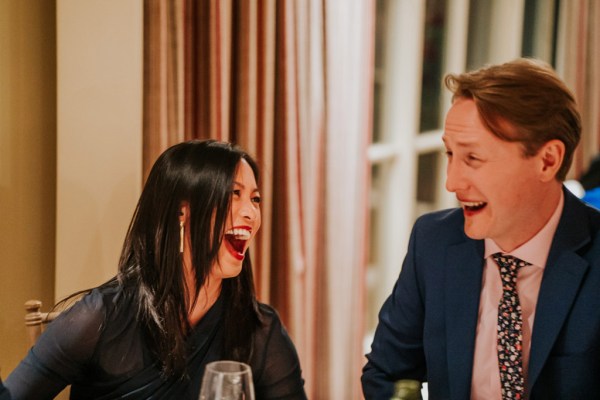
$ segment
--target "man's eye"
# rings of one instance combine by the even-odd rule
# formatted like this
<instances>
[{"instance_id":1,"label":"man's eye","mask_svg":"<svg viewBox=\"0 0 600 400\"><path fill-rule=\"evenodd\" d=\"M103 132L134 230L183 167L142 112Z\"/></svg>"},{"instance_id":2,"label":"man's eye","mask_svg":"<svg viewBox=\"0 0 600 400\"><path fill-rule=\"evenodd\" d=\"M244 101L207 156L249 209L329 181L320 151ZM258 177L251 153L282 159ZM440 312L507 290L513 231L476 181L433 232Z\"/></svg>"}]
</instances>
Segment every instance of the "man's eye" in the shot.
<instances>
[{"instance_id":1,"label":"man's eye","mask_svg":"<svg viewBox=\"0 0 600 400\"><path fill-rule=\"evenodd\" d=\"M256 196L252 198L252 201L255 203L259 204L261 201L261 197L257 196Z\"/></svg>"}]
</instances>

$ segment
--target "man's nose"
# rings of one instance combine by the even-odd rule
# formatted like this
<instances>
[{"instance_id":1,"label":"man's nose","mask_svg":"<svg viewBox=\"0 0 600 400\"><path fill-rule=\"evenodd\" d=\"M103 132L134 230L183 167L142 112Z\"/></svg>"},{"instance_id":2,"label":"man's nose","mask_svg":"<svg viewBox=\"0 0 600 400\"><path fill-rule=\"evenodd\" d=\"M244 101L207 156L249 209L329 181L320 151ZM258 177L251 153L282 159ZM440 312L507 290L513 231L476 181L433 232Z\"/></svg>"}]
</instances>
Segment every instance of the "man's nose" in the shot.
<instances>
[{"instance_id":1,"label":"man's nose","mask_svg":"<svg viewBox=\"0 0 600 400\"><path fill-rule=\"evenodd\" d=\"M447 168L446 184L445 185L447 191L455 193L455 192L466 189L468 185L463 169L455 163L449 161Z\"/></svg>"}]
</instances>

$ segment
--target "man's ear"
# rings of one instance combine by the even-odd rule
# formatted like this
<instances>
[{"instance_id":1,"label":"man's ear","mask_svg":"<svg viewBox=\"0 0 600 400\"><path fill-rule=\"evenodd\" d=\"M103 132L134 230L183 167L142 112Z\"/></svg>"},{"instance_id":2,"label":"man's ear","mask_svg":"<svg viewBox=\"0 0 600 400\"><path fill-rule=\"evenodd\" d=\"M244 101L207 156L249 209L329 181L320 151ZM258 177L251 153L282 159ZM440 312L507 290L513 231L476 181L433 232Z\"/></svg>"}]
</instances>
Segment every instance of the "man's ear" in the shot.
<instances>
[{"instance_id":1,"label":"man's ear","mask_svg":"<svg viewBox=\"0 0 600 400\"><path fill-rule=\"evenodd\" d=\"M544 182L548 182L555 179L564 159L565 153L565 146L563 142L557 139L553 139L545 143L540 149L538 153L541 163L541 180Z\"/></svg>"}]
</instances>

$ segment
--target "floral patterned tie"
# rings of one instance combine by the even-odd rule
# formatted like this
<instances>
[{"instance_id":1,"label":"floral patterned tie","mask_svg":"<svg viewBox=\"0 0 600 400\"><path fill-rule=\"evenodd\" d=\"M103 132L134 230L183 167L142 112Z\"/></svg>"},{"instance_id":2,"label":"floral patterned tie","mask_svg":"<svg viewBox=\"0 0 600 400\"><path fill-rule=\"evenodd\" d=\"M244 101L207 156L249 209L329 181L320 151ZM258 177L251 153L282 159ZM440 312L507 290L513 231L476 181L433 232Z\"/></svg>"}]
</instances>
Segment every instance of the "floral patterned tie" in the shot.
<instances>
[{"instance_id":1,"label":"floral patterned tie","mask_svg":"<svg viewBox=\"0 0 600 400\"><path fill-rule=\"evenodd\" d=\"M502 399L522 399L524 395L524 383L522 353L522 311L516 287L518 269L531 264L509 255L505 255L496 252L492 257L499 267L502 283L503 292L499 303L498 314L498 358L502 395Z\"/></svg>"}]
</instances>

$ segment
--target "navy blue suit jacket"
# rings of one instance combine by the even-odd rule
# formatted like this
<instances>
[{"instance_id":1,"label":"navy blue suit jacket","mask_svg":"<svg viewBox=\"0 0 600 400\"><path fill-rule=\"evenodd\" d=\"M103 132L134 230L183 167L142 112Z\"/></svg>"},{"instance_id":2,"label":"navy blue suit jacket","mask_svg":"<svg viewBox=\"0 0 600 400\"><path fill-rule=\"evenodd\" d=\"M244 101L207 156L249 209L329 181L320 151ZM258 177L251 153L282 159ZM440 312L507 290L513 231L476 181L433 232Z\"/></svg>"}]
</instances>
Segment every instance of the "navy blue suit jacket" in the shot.
<instances>
[{"instance_id":1,"label":"navy blue suit jacket","mask_svg":"<svg viewBox=\"0 0 600 400\"><path fill-rule=\"evenodd\" d=\"M371 351L363 371L362 382L366 399L390 399L394 381L403 378L413 378L428 381L429 399L469 399L480 294L482 283L484 244L482 240L472 240L465 235L463 227L464 221L462 210L456 209L424 215L415 223L400 276L391 294L382 307ZM549 254L541 284L533 327L527 385L531 399L600 399L600 235L600 212L586 205L564 189L565 196L564 209Z\"/></svg>"}]
</instances>

